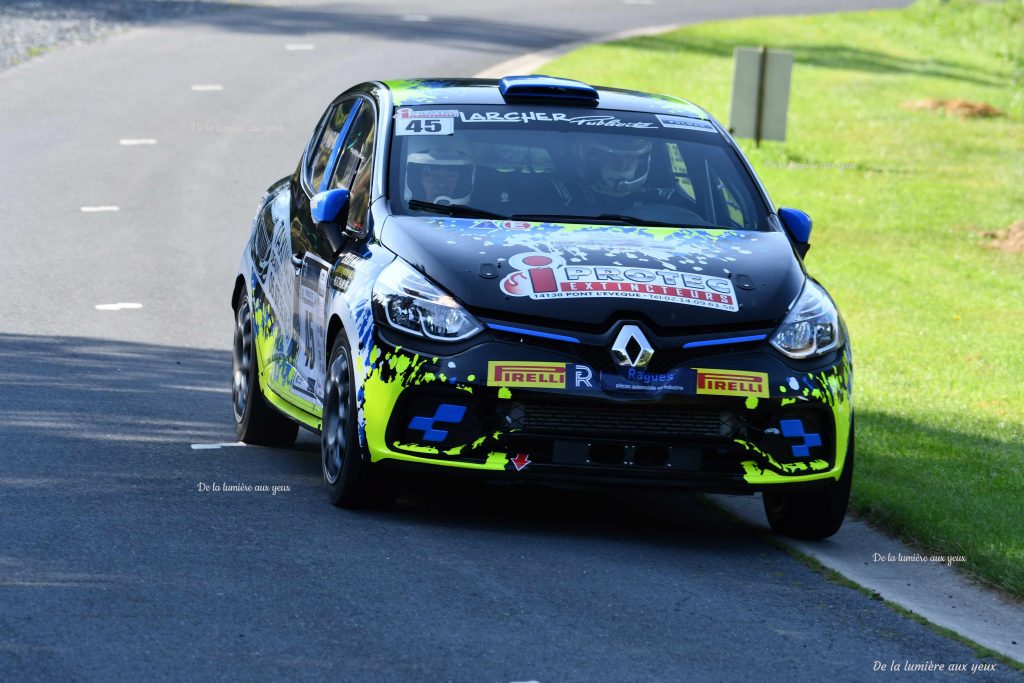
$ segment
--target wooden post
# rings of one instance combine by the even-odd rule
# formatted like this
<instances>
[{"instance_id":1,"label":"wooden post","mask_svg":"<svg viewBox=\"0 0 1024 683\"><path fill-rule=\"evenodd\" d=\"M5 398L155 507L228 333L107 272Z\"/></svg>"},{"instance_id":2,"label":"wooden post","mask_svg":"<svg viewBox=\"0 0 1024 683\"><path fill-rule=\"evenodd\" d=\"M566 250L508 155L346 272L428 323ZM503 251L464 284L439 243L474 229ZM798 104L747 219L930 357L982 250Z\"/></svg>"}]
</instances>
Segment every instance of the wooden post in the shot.
<instances>
[{"instance_id":1,"label":"wooden post","mask_svg":"<svg viewBox=\"0 0 1024 683\"><path fill-rule=\"evenodd\" d=\"M756 106L755 133L755 146L759 148L762 135L763 109L764 109L767 51L766 47L761 46L758 48L759 60L758 89L757 93Z\"/></svg>"}]
</instances>

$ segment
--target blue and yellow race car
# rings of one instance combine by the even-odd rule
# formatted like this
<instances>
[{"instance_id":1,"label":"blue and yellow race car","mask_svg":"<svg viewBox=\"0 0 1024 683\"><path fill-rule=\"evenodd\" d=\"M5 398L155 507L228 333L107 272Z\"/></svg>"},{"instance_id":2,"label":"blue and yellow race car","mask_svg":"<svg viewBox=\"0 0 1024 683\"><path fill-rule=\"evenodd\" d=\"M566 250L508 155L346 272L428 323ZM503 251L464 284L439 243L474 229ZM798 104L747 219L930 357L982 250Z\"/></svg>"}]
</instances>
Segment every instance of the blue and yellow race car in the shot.
<instances>
[{"instance_id":1,"label":"blue and yellow race car","mask_svg":"<svg viewBox=\"0 0 1024 683\"><path fill-rule=\"evenodd\" d=\"M331 501L347 508L394 500L396 476L449 468L513 480L631 485L671 484L704 491L762 492L768 520L776 532L805 538L825 538L840 528L847 507L853 468L852 358L845 325L828 293L803 268L812 221L797 209L776 209L735 141L708 112L684 100L542 76L515 76L494 80L417 80L362 83L341 94L322 115L294 173L271 186L260 203L231 297L236 319L232 393L238 438L250 444L288 445L301 425L321 435L323 473Z\"/></svg>"}]
</instances>

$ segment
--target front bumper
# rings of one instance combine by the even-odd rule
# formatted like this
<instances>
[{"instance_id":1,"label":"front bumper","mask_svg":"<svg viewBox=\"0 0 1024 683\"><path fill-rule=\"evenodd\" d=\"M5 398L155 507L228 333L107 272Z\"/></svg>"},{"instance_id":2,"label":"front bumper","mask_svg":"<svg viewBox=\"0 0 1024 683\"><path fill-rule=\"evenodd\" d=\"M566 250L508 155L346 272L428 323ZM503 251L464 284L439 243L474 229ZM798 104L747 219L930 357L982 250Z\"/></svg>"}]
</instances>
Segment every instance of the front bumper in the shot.
<instances>
[{"instance_id":1,"label":"front bumper","mask_svg":"<svg viewBox=\"0 0 1024 683\"><path fill-rule=\"evenodd\" d=\"M376 332L360 396L362 435L372 462L411 463L485 471L522 479L559 478L681 485L705 490L748 491L785 486L806 486L838 479L846 459L852 416L850 356L846 349L819 363L796 369L760 345L748 349L661 354L661 366L647 372L619 373L607 354L592 354L582 347L550 348L495 337L450 356L428 355L402 347Z\"/></svg>"}]
</instances>

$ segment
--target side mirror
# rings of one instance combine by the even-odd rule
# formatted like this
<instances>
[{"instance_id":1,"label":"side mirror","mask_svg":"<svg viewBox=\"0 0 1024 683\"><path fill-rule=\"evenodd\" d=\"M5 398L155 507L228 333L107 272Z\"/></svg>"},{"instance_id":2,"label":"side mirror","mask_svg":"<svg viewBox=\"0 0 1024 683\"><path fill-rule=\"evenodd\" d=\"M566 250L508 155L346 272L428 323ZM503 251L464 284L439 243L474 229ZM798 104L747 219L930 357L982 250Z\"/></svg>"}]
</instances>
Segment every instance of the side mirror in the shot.
<instances>
[{"instance_id":1,"label":"side mirror","mask_svg":"<svg viewBox=\"0 0 1024 683\"><path fill-rule=\"evenodd\" d=\"M335 189L318 193L310 200L310 208L311 216L318 229L330 248L335 255L340 249L343 243L343 226L346 221L347 217L350 194L348 189Z\"/></svg>"},{"instance_id":2,"label":"side mirror","mask_svg":"<svg viewBox=\"0 0 1024 683\"><path fill-rule=\"evenodd\" d=\"M779 208L778 213L779 219L801 257L805 256L810 247L809 240L812 228L812 220L809 215L802 211L791 208Z\"/></svg>"}]
</instances>

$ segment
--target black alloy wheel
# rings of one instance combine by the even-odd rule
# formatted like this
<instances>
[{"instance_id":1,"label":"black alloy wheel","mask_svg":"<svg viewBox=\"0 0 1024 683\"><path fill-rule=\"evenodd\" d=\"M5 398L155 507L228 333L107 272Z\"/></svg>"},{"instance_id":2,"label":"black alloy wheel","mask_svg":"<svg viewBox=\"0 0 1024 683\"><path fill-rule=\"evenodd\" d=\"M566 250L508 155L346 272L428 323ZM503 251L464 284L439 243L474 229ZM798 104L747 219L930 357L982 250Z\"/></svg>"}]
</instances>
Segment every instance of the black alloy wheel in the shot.
<instances>
[{"instance_id":1,"label":"black alloy wheel","mask_svg":"<svg viewBox=\"0 0 1024 683\"><path fill-rule=\"evenodd\" d=\"M336 506L346 508L385 507L393 504L396 496L395 481L378 466L371 465L359 442L357 412L351 356L343 330L337 337L329 359L323 406L321 438L322 469L330 500Z\"/></svg>"},{"instance_id":2,"label":"black alloy wheel","mask_svg":"<svg viewBox=\"0 0 1024 683\"><path fill-rule=\"evenodd\" d=\"M237 439L248 444L281 447L286 447L293 444L297 435L298 424L268 405L259 384L253 328L252 311L248 298L243 292L240 296L236 310L232 357L232 401Z\"/></svg>"}]
</instances>

